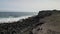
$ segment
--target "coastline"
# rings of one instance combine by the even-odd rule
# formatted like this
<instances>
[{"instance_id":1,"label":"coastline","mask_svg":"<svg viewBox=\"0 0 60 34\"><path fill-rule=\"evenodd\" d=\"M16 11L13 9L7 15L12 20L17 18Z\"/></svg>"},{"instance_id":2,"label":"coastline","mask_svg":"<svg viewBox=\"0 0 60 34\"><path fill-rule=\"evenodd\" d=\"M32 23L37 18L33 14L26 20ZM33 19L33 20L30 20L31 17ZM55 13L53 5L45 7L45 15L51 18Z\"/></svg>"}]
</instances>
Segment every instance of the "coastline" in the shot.
<instances>
[{"instance_id":1,"label":"coastline","mask_svg":"<svg viewBox=\"0 0 60 34\"><path fill-rule=\"evenodd\" d=\"M13 23L2 23L2 24L0 24L0 34L2 32L8 34L8 33L11 34L11 33L15 33L15 34L29 34L29 33L33 33L34 34L34 33L38 33L39 34L39 32L41 33L44 34L45 31L44 31L44 29L46 29L46 28L44 28L45 26L44 25L49 24L48 20L46 20L48 17L58 14L59 15L60 14L60 11L57 10L46 10L46 11L39 11L38 15L35 15L36 16L29 17L25 19L22 19L22 21L19 20L19 21L16 22L13 22ZM35 29L35 32L34 33L31 31ZM42 30L43 30L43 33L42 33ZM40 27L38 28L38 26ZM46 27L49 28L46 26ZM41 29L40 29L41 26ZM38 30L36 31L36 30ZM46 31L48 31L46 30ZM37 31L39 31L37 32ZM49 20L50 20L50 19ZM48 23L47 22L48 22ZM52 23L52 22L51 23ZM49 27L50 27L50 26ZM37 29L36 29L37 28ZM44 28L44 29L43 28ZM40 31L41 31L41 32ZM47 33L47 32L46 33Z\"/></svg>"}]
</instances>

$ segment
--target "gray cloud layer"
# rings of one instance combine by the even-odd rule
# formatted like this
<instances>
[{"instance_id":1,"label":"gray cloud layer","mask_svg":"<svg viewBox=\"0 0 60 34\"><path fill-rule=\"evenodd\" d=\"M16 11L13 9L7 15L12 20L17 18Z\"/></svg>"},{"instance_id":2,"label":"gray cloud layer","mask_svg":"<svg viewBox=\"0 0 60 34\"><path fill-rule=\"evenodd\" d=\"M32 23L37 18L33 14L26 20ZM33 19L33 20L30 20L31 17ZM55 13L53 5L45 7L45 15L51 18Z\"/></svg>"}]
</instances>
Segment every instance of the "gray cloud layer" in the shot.
<instances>
[{"instance_id":1,"label":"gray cloud layer","mask_svg":"<svg viewBox=\"0 0 60 34\"><path fill-rule=\"evenodd\" d=\"M60 9L59 5L60 7L60 1L58 0L0 0L0 8L1 12L2 10L6 11L4 10L9 11L37 11L47 9Z\"/></svg>"}]
</instances>

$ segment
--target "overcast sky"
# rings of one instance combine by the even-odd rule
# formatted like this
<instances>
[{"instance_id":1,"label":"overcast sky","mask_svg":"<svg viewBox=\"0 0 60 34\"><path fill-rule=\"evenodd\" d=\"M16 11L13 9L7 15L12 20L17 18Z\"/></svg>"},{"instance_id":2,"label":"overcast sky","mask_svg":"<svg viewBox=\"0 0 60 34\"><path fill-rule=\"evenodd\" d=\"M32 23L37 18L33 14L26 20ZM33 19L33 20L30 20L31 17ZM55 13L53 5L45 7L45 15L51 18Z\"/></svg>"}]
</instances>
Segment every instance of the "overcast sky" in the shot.
<instances>
[{"instance_id":1,"label":"overcast sky","mask_svg":"<svg viewBox=\"0 0 60 34\"><path fill-rule=\"evenodd\" d=\"M60 9L60 0L0 0L0 11L35 11L44 10L47 9L45 10L50 9Z\"/></svg>"}]
</instances>

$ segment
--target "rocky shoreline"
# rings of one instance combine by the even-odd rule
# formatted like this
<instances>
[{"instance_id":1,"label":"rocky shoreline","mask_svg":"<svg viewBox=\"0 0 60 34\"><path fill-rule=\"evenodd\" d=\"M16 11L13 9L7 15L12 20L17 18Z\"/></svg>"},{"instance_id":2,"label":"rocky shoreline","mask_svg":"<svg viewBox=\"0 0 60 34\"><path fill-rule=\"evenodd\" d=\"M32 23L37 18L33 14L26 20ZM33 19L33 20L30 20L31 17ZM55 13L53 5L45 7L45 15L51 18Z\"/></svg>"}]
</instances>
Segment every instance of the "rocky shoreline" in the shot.
<instances>
[{"instance_id":1,"label":"rocky shoreline","mask_svg":"<svg viewBox=\"0 0 60 34\"><path fill-rule=\"evenodd\" d=\"M60 12L59 10L41 10L43 11L39 11L38 15L32 16L33 17L29 17L26 19L22 19L22 21L19 20L19 21L11 23L4 23L0 24L0 34L30 34L34 34L36 31L33 33L32 31L34 31L34 28L36 30L36 27L38 31L39 32L39 30L42 30L42 28L38 28L38 26L41 27L44 23L45 25L45 19L43 22L43 18L44 20L47 16L48 17L52 15L59 14ZM42 34L44 34L43 32ZM41 33L39 33L39 34L40 34Z\"/></svg>"}]
</instances>

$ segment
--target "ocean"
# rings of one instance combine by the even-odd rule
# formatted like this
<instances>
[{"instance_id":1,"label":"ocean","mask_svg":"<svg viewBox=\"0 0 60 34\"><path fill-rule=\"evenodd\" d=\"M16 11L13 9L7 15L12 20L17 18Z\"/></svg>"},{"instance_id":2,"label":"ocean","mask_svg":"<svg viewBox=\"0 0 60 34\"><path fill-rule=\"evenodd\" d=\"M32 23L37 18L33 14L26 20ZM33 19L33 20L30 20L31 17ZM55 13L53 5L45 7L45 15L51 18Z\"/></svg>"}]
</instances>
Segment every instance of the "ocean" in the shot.
<instances>
[{"instance_id":1,"label":"ocean","mask_svg":"<svg viewBox=\"0 0 60 34\"><path fill-rule=\"evenodd\" d=\"M33 15L37 15L37 13L35 12L0 12L0 23L9 23L17 21L21 19L23 19L33 16Z\"/></svg>"}]
</instances>

